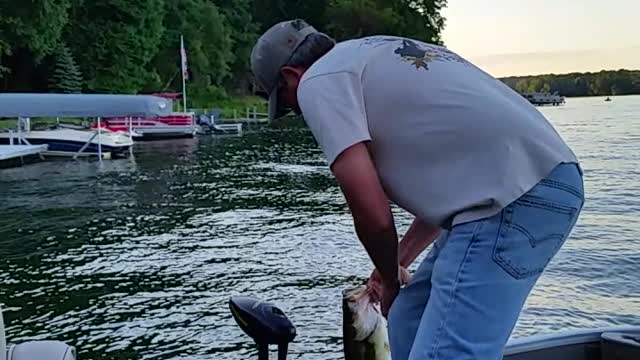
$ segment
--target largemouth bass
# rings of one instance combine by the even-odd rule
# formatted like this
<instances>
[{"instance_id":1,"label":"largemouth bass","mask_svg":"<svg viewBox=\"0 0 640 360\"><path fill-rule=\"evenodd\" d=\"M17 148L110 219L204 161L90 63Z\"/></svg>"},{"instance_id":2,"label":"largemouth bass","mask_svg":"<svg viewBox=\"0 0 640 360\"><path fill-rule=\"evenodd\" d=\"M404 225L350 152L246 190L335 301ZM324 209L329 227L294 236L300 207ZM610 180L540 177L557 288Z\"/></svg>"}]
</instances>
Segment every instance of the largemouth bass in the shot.
<instances>
[{"instance_id":1,"label":"largemouth bass","mask_svg":"<svg viewBox=\"0 0 640 360\"><path fill-rule=\"evenodd\" d=\"M387 321L382 315L379 304L373 302L367 287L364 286L343 290L343 340L344 344L345 360L391 360L391 356L387 330Z\"/></svg>"}]
</instances>

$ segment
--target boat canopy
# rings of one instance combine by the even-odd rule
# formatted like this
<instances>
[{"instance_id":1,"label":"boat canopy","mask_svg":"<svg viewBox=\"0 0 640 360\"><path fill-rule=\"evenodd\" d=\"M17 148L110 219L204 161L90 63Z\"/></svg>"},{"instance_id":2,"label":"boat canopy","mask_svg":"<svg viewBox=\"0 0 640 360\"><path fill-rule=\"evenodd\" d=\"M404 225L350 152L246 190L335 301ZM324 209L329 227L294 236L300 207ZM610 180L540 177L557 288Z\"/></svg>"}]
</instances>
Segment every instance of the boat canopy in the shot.
<instances>
[{"instance_id":1,"label":"boat canopy","mask_svg":"<svg viewBox=\"0 0 640 360\"><path fill-rule=\"evenodd\" d=\"M172 104L171 100L157 96L143 95L88 94L2 93L0 97L0 117L114 117L121 116L152 117L169 115L172 111Z\"/></svg>"}]
</instances>

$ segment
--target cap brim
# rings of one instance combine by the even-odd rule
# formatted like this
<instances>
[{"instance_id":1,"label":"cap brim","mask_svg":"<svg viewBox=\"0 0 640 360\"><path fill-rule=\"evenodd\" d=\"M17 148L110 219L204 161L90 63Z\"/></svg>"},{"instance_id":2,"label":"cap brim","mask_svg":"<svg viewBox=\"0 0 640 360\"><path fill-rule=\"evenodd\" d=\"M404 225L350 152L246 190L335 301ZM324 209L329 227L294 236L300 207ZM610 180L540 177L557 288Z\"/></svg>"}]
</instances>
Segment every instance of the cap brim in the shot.
<instances>
[{"instance_id":1,"label":"cap brim","mask_svg":"<svg viewBox=\"0 0 640 360\"><path fill-rule=\"evenodd\" d=\"M278 94L277 96L278 91L274 89L271 93L268 100L268 112L269 120L272 121L276 119L278 114Z\"/></svg>"},{"instance_id":2,"label":"cap brim","mask_svg":"<svg viewBox=\"0 0 640 360\"><path fill-rule=\"evenodd\" d=\"M269 120L271 121L276 120L286 115L290 111L280 107L278 104L278 91L274 89L270 95L268 101L268 106Z\"/></svg>"}]
</instances>

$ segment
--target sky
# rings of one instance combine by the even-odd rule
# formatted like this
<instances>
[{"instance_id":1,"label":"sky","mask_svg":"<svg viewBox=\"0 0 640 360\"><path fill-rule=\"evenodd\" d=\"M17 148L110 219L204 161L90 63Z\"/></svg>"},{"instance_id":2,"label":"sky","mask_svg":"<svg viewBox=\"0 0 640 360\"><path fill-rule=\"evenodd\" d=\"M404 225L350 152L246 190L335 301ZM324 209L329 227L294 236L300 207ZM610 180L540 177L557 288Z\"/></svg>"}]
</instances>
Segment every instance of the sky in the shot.
<instances>
[{"instance_id":1,"label":"sky","mask_svg":"<svg viewBox=\"0 0 640 360\"><path fill-rule=\"evenodd\" d=\"M446 46L494 76L527 75L608 70L617 70L621 68L640 70L640 0L449 0L443 14L447 19L443 37Z\"/></svg>"}]
</instances>

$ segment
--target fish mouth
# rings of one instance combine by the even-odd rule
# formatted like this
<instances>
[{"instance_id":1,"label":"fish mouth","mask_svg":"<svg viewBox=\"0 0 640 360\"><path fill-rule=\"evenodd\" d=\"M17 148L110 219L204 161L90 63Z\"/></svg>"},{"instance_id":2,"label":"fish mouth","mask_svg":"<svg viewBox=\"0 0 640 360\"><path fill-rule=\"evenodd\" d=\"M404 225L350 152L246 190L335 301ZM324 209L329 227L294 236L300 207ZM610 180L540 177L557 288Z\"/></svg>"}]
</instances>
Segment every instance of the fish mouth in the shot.
<instances>
[{"instance_id":1,"label":"fish mouth","mask_svg":"<svg viewBox=\"0 0 640 360\"><path fill-rule=\"evenodd\" d=\"M343 299L350 303L357 303L363 301L376 305L380 305L378 301L373 301L372 295L373 291L369 286L364 285L353 288L347 289L343 291ZM374 306L378 310L380 309L376 306Z\"/></svg>"},{"instance_id":2,"label":"fish mouth","mask_svg":"<svg viewBox=\"0 0 640 360\"><path fill-rule=\"evenodd\" d=\"M343 298L350 302L354 302L360 300L361 298L369 293L369 288L365 285L347 289L343 291Z\"/></svg>"},{"instance_id":3,"label":"fish mouth","mask_svg":"<svg viewBox=\"0 0 640 360\"><path fill-rule=\"evenodd\" d=\"M359 286L359 287L348 289L343 292L343 300L345 301L350 313L350 322L352 327L355 331L355 341L363 341L370 337L378 328L379 326L384 325L384 318L382 317L379 303L374 302L371 297L372 291L366 286Z\"/></svg>"}]
</instances>

